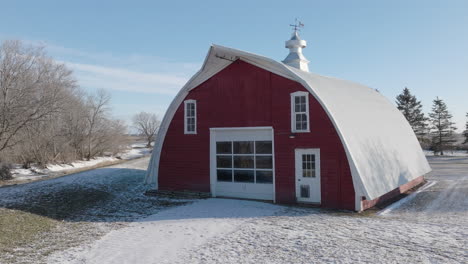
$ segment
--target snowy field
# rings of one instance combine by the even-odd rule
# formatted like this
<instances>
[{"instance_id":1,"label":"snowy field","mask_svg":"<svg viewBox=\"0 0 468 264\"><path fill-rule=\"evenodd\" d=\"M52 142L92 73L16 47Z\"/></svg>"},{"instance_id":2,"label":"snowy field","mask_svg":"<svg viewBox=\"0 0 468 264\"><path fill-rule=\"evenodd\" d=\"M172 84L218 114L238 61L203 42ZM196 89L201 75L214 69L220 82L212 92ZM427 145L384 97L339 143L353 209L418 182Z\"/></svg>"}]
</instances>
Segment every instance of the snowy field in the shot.
<instances>
[{"instance_id":1,"label":"snowy field","mask_svg":"<svg viewBox=\"0 0 468 264\"><path fill-rule=\"evenodd\" d=\"M47 263L306 263L468 263L468 157L428 157L434 170L427 178L428 182L425 187L389 209L375 214L359 214L307 208L289 207L259 202L223 199L189 200L178 200L159 197L146 197L141 194L146 187L141 183L149 158L139 159L115 166L86 172L51 180L12 187L0 188L0 206L21 209L21 205L61 192L65 189L90 190L106 193L112 197L100 199L88 207L61 218L64 224L48 233L40 236L32 244L17 248L9 255L0 253L0 261Z\"/></svg>"}]
</instances>

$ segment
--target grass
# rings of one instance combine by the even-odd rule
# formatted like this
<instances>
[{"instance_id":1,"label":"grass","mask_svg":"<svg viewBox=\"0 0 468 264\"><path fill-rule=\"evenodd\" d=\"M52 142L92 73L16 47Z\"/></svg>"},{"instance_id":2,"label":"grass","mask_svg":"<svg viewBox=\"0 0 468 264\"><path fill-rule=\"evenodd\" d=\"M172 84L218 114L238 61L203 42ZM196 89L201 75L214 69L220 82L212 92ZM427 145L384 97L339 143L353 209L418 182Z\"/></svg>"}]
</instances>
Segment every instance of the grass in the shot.
<instances>
[{"instance_id":1,"label":"grass","mask_svg":"<svg viewBox=\"0 0 468 264\"><path fill-rule=\"evenodd\" d=\"M13 253L15 248L28 243L40 234L51 231L52 229L56 227L59 222L53 219L31 213L10 209L0 208L0 252L5 253Z\"/></svg>"},{"instance_id":2,"label":"grass","mask_svg":"<svg viewBox=\"0 0 468 264\"><path fill-rule=\"evenodd\" d=\"M102 236L109 231L123 227L133 219L154 213L164 208L185 204L185 201L169 200L143 196L142 191L138 191L139 195L131 192L124 195L133 179L128 182L128 178L102 186L98 185L91 187L78 184L69 184L56 188L49 189L48 192L38 192L24 199L20 199L14 204L9 204L0 209L0 263L47 263L46 257L54 252L77 246L84 243L89 243ZM114 192L122 194L115 196ZM100 221L102 225L95 225Z\"/></svg>"},{"instance_id":3,"label":"grass","mask_svg":"<svg viewBox=\"0 0 468 264\"><path fill-rule=\"evenodd\" d=\"M0 263L47 263L49 254L70 248L91 243L112 230L118 229L137 219L157 212L165 208L184 204L188 202L162 197L151 197L143 195L147 187L143 183L145 171L137 169L125 169L117 168L98 173L95 177L85 177L79 181L80 175L67 181L51 181L45 184L37 184L12 186L4 188L20 188L21 191L13 191L4 202L0 198Z\"/></svg>"},{"instance_id":4,"label":"grass","mask_svg":"<svg viewBox=\"0 0 468 264\"><path fill-rule=\"evenodd\" d=\"M19 210L58 220L64 220L79 216L81 212L88 208L93 206L97 203L108 199L113 195L101 190L90 188L85 188L81 186L68 185L58 191L46 193L42 193L28 199L24 202L18 204L10 205L6 208Z\"/></svg>"}]
</instances>

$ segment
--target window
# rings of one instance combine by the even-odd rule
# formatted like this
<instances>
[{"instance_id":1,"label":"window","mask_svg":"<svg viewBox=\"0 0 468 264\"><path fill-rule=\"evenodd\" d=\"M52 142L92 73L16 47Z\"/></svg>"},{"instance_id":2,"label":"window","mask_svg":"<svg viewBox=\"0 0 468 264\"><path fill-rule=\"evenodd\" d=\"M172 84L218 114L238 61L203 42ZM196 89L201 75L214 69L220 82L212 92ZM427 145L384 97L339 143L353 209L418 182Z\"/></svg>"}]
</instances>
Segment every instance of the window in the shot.
<instances>
[{"instance_id":1,"label":"window","mask_svg":"<svg viewBox=\"0 0 468 264\"><path fill-rule=\"evenodd\" d=\"M302 157L302 177L307 178L314 178L316 177L315 162L315 155L313 154L303 154Z\"/></svg>"},{"instance_id":2,"label":"window","mask_svg":"<svg viewBox=\"0 0 468 264\"><path fill-rule=\"evenodd\" d=\"M184 122L184 133L187 134L196 134L196 101L194 100L186 100L184 103L184 117L185 115Z\"/></svg>"},{"instance_id":3,"label":"window","mask_svg":"<svg viewBox=\"0 0 468 264\"><path fill-rule=\"evenodd\" d=\"M269 184L273 183L273 164L272 141L221 141L216 143L216 160L217 180L220 182L234 182L257 183L264 183Z\"/></svg>"},{"instance_id":4,"label":"window","mask_svg":"<svg viewBox=\"0 0 468 264\"><path fill-rule=\"evenodd\" d=\"M309 125L309 115L308 92L303 92L299 91L291 94L291 128L292 132L310 132Z\"/></svg>"}]
</instances>

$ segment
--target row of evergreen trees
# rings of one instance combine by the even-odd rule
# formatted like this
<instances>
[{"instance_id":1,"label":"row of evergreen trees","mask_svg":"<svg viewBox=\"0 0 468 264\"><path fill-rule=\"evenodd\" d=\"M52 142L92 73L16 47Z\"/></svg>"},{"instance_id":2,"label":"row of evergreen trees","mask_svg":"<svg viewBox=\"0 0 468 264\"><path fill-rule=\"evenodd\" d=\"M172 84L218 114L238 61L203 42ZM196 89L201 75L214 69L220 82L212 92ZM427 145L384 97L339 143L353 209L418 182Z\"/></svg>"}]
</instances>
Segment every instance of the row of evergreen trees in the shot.
<instances>
[{"instance_id":1,"label":"row of evergreen trees","mask_svg":"<svg viewBox=\"0 0 468 264\"><path fill-rule=\"evenodd\" d=\"M443 100L437 97L433 102L431 111L427 118L423 112L421 102L417 100L416 96L411 94L410 90L406 86L402 93L396 97L396 101L397 107L403 114L408 121L414 131L416 136L423 147L432 150L436 154L444 155L444 150L454 149L457 142L455 123L452 120L452 116L448 110L447 106ZM466 124L466 129L463 133L465 140L463 144L468 143L468 120Z\"/></svg>"}]
</instances>

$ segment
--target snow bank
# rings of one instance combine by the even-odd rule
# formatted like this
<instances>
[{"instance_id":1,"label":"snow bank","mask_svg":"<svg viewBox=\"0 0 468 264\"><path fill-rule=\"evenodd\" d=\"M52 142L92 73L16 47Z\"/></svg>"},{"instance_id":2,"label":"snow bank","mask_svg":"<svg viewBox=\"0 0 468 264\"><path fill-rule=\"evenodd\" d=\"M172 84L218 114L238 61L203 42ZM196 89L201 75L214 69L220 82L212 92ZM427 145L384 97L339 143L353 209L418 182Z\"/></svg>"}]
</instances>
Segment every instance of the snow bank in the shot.
<instances>
[{"instance_id":1,"label":"snow bank","mask_svg":"<svg viewBox=\"0 0 468 264\"><path fill-rule=\"evenodd\" d=\"M80 168L91 167L103 162L108 162L117 161L118 159L114 157L97 157L97 158L89 160L90 161L77 161L70 164L51 164L47 165L47 169L50 171L54 172L66 170L76 169Z\"/></svg>"},{"instance_id":2,"label":"snow bank","mask_svg":"<svg viewBox=\"0 0 468 264\"><path fill-rule=\"evenodd\" d=\"M143 143L135 143L137 144L132 144L132 148L116 155L111 157L97 157L88 161L84 160L80 161L76 161L68 164L48 164L45 169L33 166L29 169L24 169L19 165L15 165L11 171L13 175L14 180L19 181L40 179L51 175L56 173L73 170L84 168L89 168L105 162L114 162L120 160L130 160L143 157L151 153L151 149L142 147Z\"/></svg>"}]
</instances>

